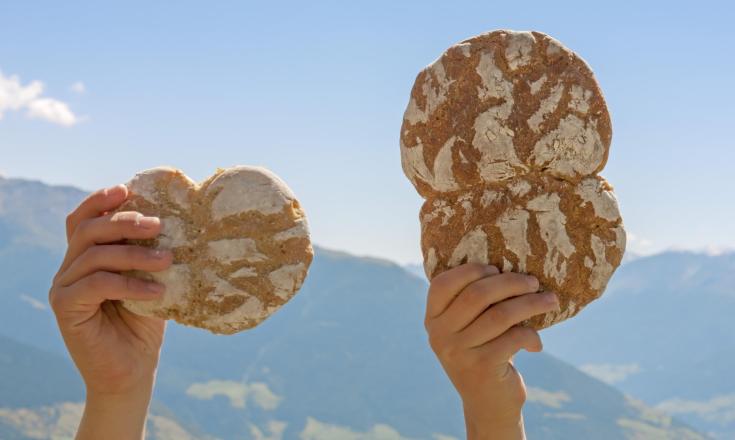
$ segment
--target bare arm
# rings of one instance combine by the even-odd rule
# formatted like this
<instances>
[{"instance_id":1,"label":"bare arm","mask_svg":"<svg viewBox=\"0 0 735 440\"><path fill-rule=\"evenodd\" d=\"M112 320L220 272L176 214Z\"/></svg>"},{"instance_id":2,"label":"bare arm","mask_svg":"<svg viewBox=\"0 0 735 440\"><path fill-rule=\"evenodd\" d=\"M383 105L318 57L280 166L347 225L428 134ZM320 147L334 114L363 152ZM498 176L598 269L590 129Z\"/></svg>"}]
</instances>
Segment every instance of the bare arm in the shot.
<instances>
[{"instance_id":1,"label":"bare arm","mask_svg":"<svg viewBox=\"0 0 735 440\"><path fill-rule=\"evenodd\" d=\"M540 285L535 277L513 273L500 274L496 267L477 264L466 264L440 274L433 279L428 293L425 323L431 345L440 362L462 399L468 440L489 439L525 439L521 410L526 398L526 392L522 378L512 363L512 356L522 348L535 353L543 348L536 330L516 325L531 317L558 308L558 301L554 293L536 293Z\"/></svg>"},{"instance_id":2,"label":"bare arm","mask_svg":"<svg viewBox=\"0 0 735 440\"><path fill-rule=\"evenodd\" d=\"M60 331L72 358L84 379L87 393L84 414L77 433L77 439L142 439L165 327L165 321L136 315L121 307L119 300L126 299L149 300L161 297L164 286L121 275L122 270L162 271L172 263L172 255L169 251L159 252L137 246L119 244L124 239L143 239L157 237L161 227L159 219L134 212L107 213L118 207L128 196L124 185L94 192L67 218L67 252L49 292L49 301L54 311Z\"/></svg>"}]
</instances>

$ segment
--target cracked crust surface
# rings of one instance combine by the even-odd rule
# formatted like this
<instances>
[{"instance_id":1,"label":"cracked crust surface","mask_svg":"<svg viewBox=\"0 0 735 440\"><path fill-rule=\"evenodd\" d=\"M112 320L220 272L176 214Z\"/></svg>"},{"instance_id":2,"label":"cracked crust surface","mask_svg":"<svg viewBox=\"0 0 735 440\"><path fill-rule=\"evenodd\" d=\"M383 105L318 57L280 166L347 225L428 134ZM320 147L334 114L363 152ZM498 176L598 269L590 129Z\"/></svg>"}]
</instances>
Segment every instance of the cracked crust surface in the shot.
<instances>
[{"instance_id":1,"label":"cracked crust surface","mask_svg":"<svg viewBox=\"0 0 735 440\"><path fill-rule=\"evenodd\" d=\"M417 76L404 117L401 133L402 164L406 174L421 195L425 197L474 185L506 181L518 175L533 173L543 173L574 181L599 172L605 165L611 140L611 123L604 99L591 70L583 60L552 38L537 32L496 31L471 38L451 47Z\"/></svg>"},{"instance_id":2,"label":"cracked crust surface","mask_svg":"<svg viewBox=\"0 0 735 440\"><path fill-rule=\"evenodd\" d=\"M621 259L625 246L625 231L611 186L597 174L605 167L612 135L610 117L601 91L589 66L580 57L544 33L500 30L476 36L452 46L417 75L403 119L400 142L403 171L425 201L421 213L423 262L429 279L447 269L469 261L491 263L506 271L530 273L538 277L544 289L558 292L562 311L535 318L527 324L539 329L572 316L601 294Z\"/></svg>"},{"instance_id":3,"label":"cracked crust surface","mask_svg":"<svg viewBox=\"0 0 735 440\"><path fill-rule=\"evenodd\" d=\"M229 334L256 326L286 303L301 287L313 256L305 214L292 192L282 180L264 168L239 166L220 170L199 185L179 170L166 167L155 168L140 172L126 184L131 195L117 211L132 210L161 218L162 233L153 240L132 240L128 242L156 248L171 249L174 255L173 265L165 271L152 273L132 271L128 275L159 281L168 287L161 301L122 301L125 307L137 314L175 320L180 323L206 329L214 333Z\"/></svg>"},{"instance_id":4,"label":"cracked crust surface","mask_svg":"<svg viewBox=\"0 0 735 440\"><path fill-rule=\"evenodd\" d=\"M557 292L561 310L532 318L526 323L536 328L544 328L573 316L589 303L602 294L612 273L622 260L626 238L616 200L607 182L599 176L585 178L576 185L550 177L543 178L541 183L520 176L505 184L490 184L482 191L462 191L428 199L421 208L422 244L426 274L429 279L452 267L469 262L495 265L503 271L530 273L537 277L544 289Z\"/></svg>"}]
</instances>

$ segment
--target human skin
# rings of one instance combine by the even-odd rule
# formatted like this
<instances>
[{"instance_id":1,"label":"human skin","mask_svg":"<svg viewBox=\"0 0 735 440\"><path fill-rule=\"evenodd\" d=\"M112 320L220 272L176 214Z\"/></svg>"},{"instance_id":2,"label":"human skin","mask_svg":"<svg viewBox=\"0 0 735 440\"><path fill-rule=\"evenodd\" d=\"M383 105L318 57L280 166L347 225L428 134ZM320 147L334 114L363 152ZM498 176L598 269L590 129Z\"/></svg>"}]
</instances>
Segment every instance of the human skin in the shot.
<instances>
[{"instance_id":1,"label":"human skin","mask_svg":"<svg viewBox=\"0 0 735 440\"><path fill-rule=\"evenodd\" d=\"M145 239L157 236L161 228L160 219L133 212L108 213L122 204L128 194L124 184L92 193L67 218L66 226L68 249L49 291L49 300L66 346L86 385L86 404L76 439L144 439L146 416L150 402L165 326L165 320L135 315L122 307L118 300L126 299L149 300L159 298L165 291L164 285L121 275L126 270L161 271L170 266L173 257L169 251L158 251L138 246L122 244L122 239Z\"/></svg>"},{"instance_id":2,"label":"human skin","mask_svg":"<svg viewBox=\"0 0 735 440\"><path fill-rule=\"evenodd\" d=\"M527 396L523 379L512 363L512 356L522 349L532 352L542 351L541 339L534 329L517 325L530 317L553 310L558 310L558 299L553 292L538 293L539 283L535 277L516 273L499 273L497 267L473 263L456 267L437 276L431 282L427 298L425 325L431 346L445 371L462 399L468 440L490 439L507 440L525 439L521 410Z\"/></svg>"}]
</instances>

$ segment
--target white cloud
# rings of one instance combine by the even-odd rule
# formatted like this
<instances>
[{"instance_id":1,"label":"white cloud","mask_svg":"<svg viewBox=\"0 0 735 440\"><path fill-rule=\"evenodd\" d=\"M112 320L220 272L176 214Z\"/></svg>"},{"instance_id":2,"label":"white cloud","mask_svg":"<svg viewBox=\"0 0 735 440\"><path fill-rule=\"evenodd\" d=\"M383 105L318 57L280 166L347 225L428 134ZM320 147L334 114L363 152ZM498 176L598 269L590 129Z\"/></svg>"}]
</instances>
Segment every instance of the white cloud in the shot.
<instances>
[{"instance_id":1,"label":"white cloud","mask_svg":"<svg viewBox=\"0 0 735 440\"><path fill-rule=\"evenodd\" d=\"M564 403L572 401L569 395L563 391L553 392L530 386L527 389L527 401L541 404L552 408L559 409Z\"/></svg>"},{"instance_id":2,"label":"white cloud","mask_svg":"<svg viewBox=\"0 0 735 440\"><path fill-rule=\"evenodd\" d=\"M147 433L146 438L151 438L161 440L197 440L199 439L188 432L176 421L164 416L156 415L149 415L146 420L147 426ZM60 437L51 437L55 439Z\"/></svg>"},{"instance_id":3,"label":"white cloud","mask_svg":"<svg viewBox=\"0 0 735 440\"><path fill-rule=\"evenodd\" d=\"M650 240L628 231L626 234L626 249L636 254L643 255L649 255L655 253L657 250L653 242Z\"/></svg>"},{"instance_id":4,"label":"white cloud","mask_svg":"<svg viewBox=\"0 0 735 440\"><path fill-rule=\"evenodd\" d=\"M347 427L320 422L320 421L308 416L305 428L300 434L300 440L410 440L406 437L403 437L400 433L390 426L385 424L375 424L369 431L363 432L356 432Z\"/></svg>"},{"instance_id":5,"label":"white cloud","mask_svg":"<svg viewBox=\"0 0 735 440\"><path fill-rule=\"evenodd\" d=\"M282 440L287 424L286 422L276 420L272 420L267 423L266 429L267 433L262 430L252 423L249 425L251 437L255 440Z\"/></svg>"},{"instance_id":6,"label":"white cloud","mask_svg":"<svg viewBox=\"0 0 735 440\"><path fill-rule=\"evenodd\" d=\"M78 122L78 118L72 113L67 104L60 101L48 98L39 98L28 103L28 116L32 118L42 119L54 123L65 126L72 126Z\"/></svg>"},{"instance_id":7,"label":"white cloud","mask_svg":"<svg viewBox=\"0 0 735 440\"><path fill-rule=\"evenodd\" d=\"M640 367L637 363L631 363L629 364L586 364L579 367L579 369L587 374L600 380L610 385L621 382L630 376L641 372L642 371Z\"/></svg>"},{"instance_id":8,"label":"white cloud","mask_svg":"<svg viewBox=\"0 0 735 440\"><path fill-rule=\"evenodd\" d=\"M70 89L74 92L80 94L82 94L86 92L86 87L84 83L80 81L78 81L71 85Z\"/></svg>"},{"instance_id":9,"label":"white cloud","mask_svg":"<svg viewBox=\"0 0 735 440\"><path fill-rule=\"evenodd\" d=\"M28 295L22 294L19 295L20 299L28 304L35 309L40 310L45 310L49 307L46 304Z\"/></svg>"},{"instance_id":10,"label":"white cloud","mask_svg":"<svg viewBox=\"0 0 735 440\"><path fill-rule=\"evenodd\" d=\"M663 401L655 406L655 408L673 416L682 414L695 415L707 421L723 423L730 423L735 421L735 394L727 394L713 397L707 400L691 400L676 398Z\"/></svg>"},{"instance_id":11,"label":"white cloud","mask_svg":"<svg viewBox=\"0 0 735 440\"><path fill-rule=\"evenodd\" d=\"M703 252L707 255L713 257L720 256L728 254L735 252L735 248L734 247L710 245L705 247Z\"/></svg>"},{"instance_id":12,"label":"white cloud","mask_svg":"<svg viewBox=\"0 0 735 440\"><path fill-rule=\"evenodd\" d=\"M24 86L16 75L7 77L0 72L0 120L4 117L5 112L26 110L27 117L42 119L52 123L64 126L71 126L79 123L79 118L72 112L67 104L55 99L42 96L44 89L44 84L39 81L33 81Z\"/></svg>"},{"instance_id":13,"label":"white cloud","mask_svg":"<svg viewBox=\"0 0 735 440\"><path fill-rule=\"evenodd\" d=\"M218 395L224 396L228 398L232 407L237 408L245 408L249 399L251 400L259 407L266 410L273 410L279 405L282 398L273 393L265 383L255 382L249 384L240 382L224 380L213 380L203 383L194 383L187 388L186 395L203 400L209 400Z\"/></svg>"}]
</instances>

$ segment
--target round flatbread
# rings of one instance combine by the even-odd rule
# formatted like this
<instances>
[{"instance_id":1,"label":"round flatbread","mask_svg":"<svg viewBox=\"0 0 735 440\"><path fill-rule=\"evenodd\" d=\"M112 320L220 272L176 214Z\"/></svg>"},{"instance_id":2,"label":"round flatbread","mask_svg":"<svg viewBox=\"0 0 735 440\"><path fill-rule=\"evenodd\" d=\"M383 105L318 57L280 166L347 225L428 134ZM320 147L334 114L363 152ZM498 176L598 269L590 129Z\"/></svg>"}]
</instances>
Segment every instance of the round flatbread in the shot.
<instances>
[{"instance_id":1,"label":"round flatbread","mask_svg":"<svg viewBox=\"0 0 735 440\"><path fill-rule=\"evenodd\" d=\"M140 172L127 183L130 196L116 211L137 211L148 216L158 216L162 223L161 235L151 240L131 240L127 242L157 248L172 250L175 258L171 267L161 272L130 271L129 275L164 283L167 289L162 299L153 301L123 301L123 305L133 313L173 320L183 324L203 328L215 333L230 334L256 326L286 303L301 287L313 256L305 213L287 185L270 171L260 167L239 166L220 170L199 185L176 168L160 167Z\"/></svg>"},{"instance_id":2,"label":"round flatbread","mask_svg":"<svg viewBox=\"0 0 735 440\"><path fill-rule=\"evenodd\" d=\"M597 175L606 164L612 134L609 114L601 91L589 66L578 56L544 33L501 30L479 35L452 46L417 76L404 117L400 140L402 165L405 173L426 202L421 210L422 248L426 273L429 278L467 261L498 265L502 270L529 273L539 278L543 289L557 292L562 310L532 319L527 324L540 329L572 316L602 293L625 251L625 233L612 187Z\"/></svg>"}]
</instances>

